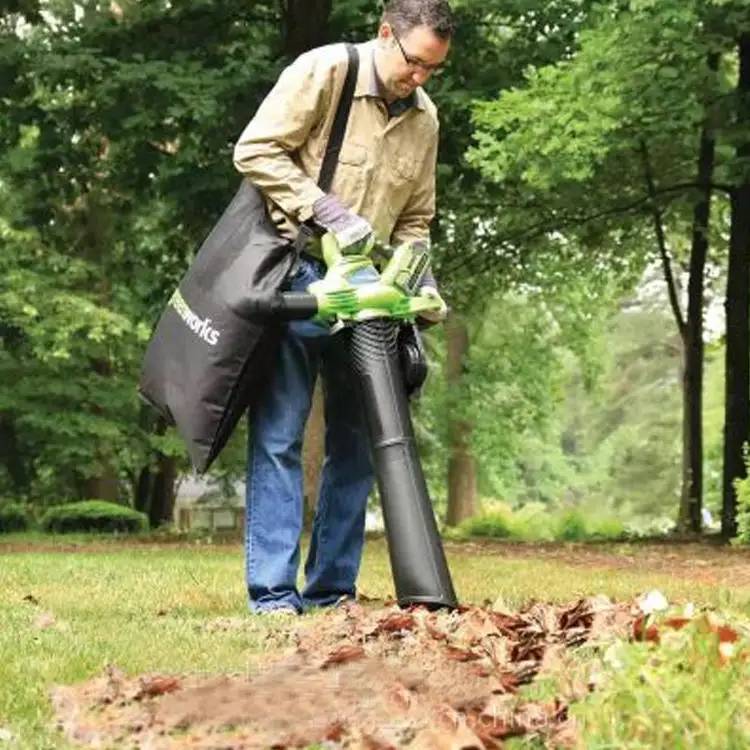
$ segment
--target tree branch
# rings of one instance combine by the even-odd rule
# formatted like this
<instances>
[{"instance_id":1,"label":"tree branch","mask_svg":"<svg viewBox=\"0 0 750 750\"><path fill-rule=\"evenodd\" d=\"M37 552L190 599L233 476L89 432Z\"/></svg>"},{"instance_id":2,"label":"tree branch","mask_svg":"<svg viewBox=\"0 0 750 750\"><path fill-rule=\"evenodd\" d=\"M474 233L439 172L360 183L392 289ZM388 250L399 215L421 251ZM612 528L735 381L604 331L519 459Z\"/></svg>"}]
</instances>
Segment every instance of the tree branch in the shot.
<instances>
[{"instance_id":1,"label":"tree branch","mask_svg":"<svg viewBox=\"0 0 750 750\"><path fill-rule=\"evenodd\" d=\"M680 335L684 338L686 333L686 323L680 305L670 257L667 248L662 215L657 199L657 194L647 146L645 140L641 140L640 151L644 169L644 178L646 183L659 253L661 257L665 280L667 284L669 300Z\"/></svg>"},{"instance_id":2,"label":"tree branch","mask_svg":"<svg viewBox=\"0 0 750 750\"><path fill-rule=\"evenodd\" d=\"M640 209L652 199L647 195L625 204L620 204L589 214L574 213L542 220L505 236L493 238L495 245L514 244L535 239L554 231L560 232L571 226L579 226L612 216L630 213ZM476 273L481 273L491 270L496 256L487 254L483 252L475 252L468 256L464 255L459 258L457 263L445 266L441 269L443 273L451 274L463 269L469 269ZM657 190L657 194L664 195L682 192L687 187L683 184ZM472 269L470 261L478 256L485 262ZM498 208L496 204L488 205L476 204L477 208L485 207L496 212ZM695 188L695 183L690 183L688 187Z\"/></svg>"}]
</instances>

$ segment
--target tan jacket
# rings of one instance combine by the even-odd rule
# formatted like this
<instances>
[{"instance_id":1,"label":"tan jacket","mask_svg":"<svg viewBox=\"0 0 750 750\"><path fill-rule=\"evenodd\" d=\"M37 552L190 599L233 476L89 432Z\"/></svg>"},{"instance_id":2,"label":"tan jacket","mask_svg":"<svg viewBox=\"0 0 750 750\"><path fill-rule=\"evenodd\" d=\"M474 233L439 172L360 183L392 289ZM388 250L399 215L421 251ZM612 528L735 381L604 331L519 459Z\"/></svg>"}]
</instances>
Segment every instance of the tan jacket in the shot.
<instances>
[{"instance_id":1,"label":"tan jacket","mask_svg":"<svg viewBox=\"0 0 750 750\"><path fill-rule=\"evenodd\" d=\"M389 118L385 102L379 95L373 59L375 41L357 45L360 56L360 66L347 128L331 190L350 209L366 218L372 225L379 241L389 244L418 239L429 240L429 224L435 212L435 173L438 138L438 122L435 105L420 87L415 91L411 106L397 116ZM304 54L283 71L279 79L241 135L234 151L234 162L238 170L247 175L266 197L271 215L283 236L294 240L300 223L312 217L312 205L323 194L316 183L346 72L347 54L343 43L316 49Z\"/></svg>"}]
</instances>

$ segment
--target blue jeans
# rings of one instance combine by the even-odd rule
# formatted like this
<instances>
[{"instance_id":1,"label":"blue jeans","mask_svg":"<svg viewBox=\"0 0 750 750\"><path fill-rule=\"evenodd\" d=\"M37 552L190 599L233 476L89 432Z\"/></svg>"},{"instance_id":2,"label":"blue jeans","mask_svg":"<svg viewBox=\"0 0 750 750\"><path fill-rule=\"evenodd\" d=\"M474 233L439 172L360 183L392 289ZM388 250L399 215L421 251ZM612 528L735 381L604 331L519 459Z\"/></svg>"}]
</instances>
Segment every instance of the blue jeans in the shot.
<instances>
[{"instance_id":1,"label":"blue jeans","mask_svg":"<svg viewBox=\"0 0 750 750\"><path fill-rule=\"evenodd\" d=\"M308 607L331 605L343 596L353 596L363 548L366 501L373 484L368 434L354 376L349 363L347 329L331 335L329 327L309 321L290 322L281 342L276 365L267 391L255 412L250 426L246 496L246 578L251 610L260 611L293 606L298 612ZM325 454L310 547L305 565L305 585L301 593L296 586L303 516L303 478L301 460L302 439L316 378L321 373L325 400ZM323 264L302 257L289 288L301 292L325 273Z\"/></svg>"}]
</instances>

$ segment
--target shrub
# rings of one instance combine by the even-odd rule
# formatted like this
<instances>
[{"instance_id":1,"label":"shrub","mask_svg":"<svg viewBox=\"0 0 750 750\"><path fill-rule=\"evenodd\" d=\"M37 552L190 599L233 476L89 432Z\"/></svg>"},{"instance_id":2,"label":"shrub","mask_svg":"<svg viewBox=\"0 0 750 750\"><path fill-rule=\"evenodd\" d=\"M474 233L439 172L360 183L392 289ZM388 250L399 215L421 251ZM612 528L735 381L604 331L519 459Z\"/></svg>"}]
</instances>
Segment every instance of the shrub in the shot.
<instances>
[{"instance_id":1,"label":"shrub","mask_svg":"<svg viewBox=\"0 0 750 750\"><path fill-rule=\"evenodd\" d=\"M737 513L738 533L735 541L741 544L750 544L750 476L746 477L748 478L735 480L735 487L737 495Z\"/></svg>"},{"instance_id":2,"label":"shrub","mask_svg":"<svg viewBox=\"0 0 750 750\"><path fill-rule=\"evenodd\" d=\"M624 539L628 537L626 526L624 522L616 518L594 518L589 524L588 528L589 536L596 538L613 540L614 539Z\"/></svg>"},{"instance_id":3,"label":"shrub","mask_svg":"<svg viewBox=\"0 0 750 750\"><path fill-rule=\"evenodd\" d=\"M603 540L623 539L627 537L627 531L624 523L620 520L611 516L604 516L579 508L574 508L563 512L559 517L556 533L556 539L566 541Z\"/></svg>"},{"instance_id":4,"label":"shrub","mask_svg":"<svg viewBox=\"0 0 750 750\"><path fill-rule=\"evenodd\" d=\"M530 502L513 511L512 525L514 538L525 541L549 541L555 538L555 523L548 506L540 502Z\"/></svg>"},{"instance_id":5,"label":"shrub","mask_svg":"<svg viewBox=\"0 0 750 750\"><path fill-rule=\"evenodd\" d=\"M571 509L563 512L558 518L555 538L564 541L578 541L586 539L589 535L586 518L581 510L577 509Z\"/></svg>"},{"instance_id":6,"label":"shrub","mask_svg":"<svg viewBox=\"0 0 750 750\"><path fill-rule=\"evenodd\" d=\"M145 515L127 507L100 500L89 500L61 505L50 508L41 519L41 525L44 530L57 533L78 532L135 532L144 530L148 528L148 521Z\"/></svg>"},{"instance_id":7,"label":"shrub","mask_svg":"<svg viewBox=\"0 0 750 750\"><path fill-rule=\"evenodd\" d=\"M7 502L0 502L0 533L5 533L28 530L29 525L29 517L25 506L19 503Z\"/></svg>"},{"instance_id":8,"label":"shrub","mask_svg":"<svg viewBox=\"0 0 750 750\"><path fill-rule=\"evenodd\" d=\"M494 504L482 514L466 520L448 534L451 539L463 539L474 536L526 541L581 541L593 539L617 539L626 537L625 525L618 519L610 516L598 515L580 507L553 510L541 503L530 503L515 510L501 504Z\"/></svg>"},{"instance_id":9,"label":"shrub","mask_svg":"<svg viewBox=\"0 0 750 750\"><path fill-rule=\"evenodd\" d=\"M476 536L498 538L508 538L513 535L512 520L512 516L510 512L502 510L495 510L468 519L460 524L459 528L462 533L471 536Z\"/></svg>"}]
</instances>

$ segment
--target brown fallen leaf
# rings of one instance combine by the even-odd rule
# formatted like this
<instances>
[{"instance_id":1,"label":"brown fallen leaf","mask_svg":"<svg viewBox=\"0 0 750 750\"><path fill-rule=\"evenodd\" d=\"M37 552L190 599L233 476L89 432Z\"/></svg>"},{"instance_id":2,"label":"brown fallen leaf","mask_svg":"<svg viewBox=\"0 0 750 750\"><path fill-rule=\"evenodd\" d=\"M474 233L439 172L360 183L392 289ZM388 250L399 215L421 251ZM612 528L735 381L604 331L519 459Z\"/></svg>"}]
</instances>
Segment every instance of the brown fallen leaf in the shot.
<instances>
[{"instance_id":1,"label":"brown fallen leaf","mask_svg":"<svg viewBox=\"0 0 750 750\"><path fill-rule=\"evenodd\" d=\"M677 630L681 629L687 625L691 622L691 618L681 617L673 617L663 620L663 625Z\"/></svg>"},{"instance_id":2,"label":"brown fallen leaf","mask_svg":"<svg viewBox=\"0 0 750 750\"><path fill-rule=\"evenodd\" d=\"M510 711L507 718L502 718L481 712L471 712L467 717L467 722L469 727L480 739L485 747L492 748L503 746L498 741L519 734L512 722L512 711Z\"/></svg>"},{"instance_id":3,"label":"brown fallen leaf","mask_svg":"<svg viewBox=\"0 0 750 750\"><path fill-rule=\"evenodd\" d=\"M489 612L481 610L476 610L465 614L461 621L453 636L453 640L459 645L469 647L477 644L486 638L493 637L500 637L502 635Z\"/></svg>"},{"instance_id":4,"label":"brown fallen leaf","mask_svg":"<svg viewBox=\"0 0 750 750\"><path fill-rule=\"evenodd\" d=\"M660 643L660 637L658 627L654 624L646 626L646 619L645 615L640 615L633 621L632 628L632 636L635 641L646 641L656 643Z\"/></svg>"},{"instance_id":5,"label":"brown fallen leaf","mask_svg":"<svg viewBox=\"0 0 750 750\"><path fill-rule=\"evenodd\" d=\"M345 645L331 652L320 665L320 669L326 669L334 665L340 664L356 660L365 656L365 651L361 646L353 645Z\"/></svg>"},{"instance_id":6,"label":"brown fallen leaf","mask_svg":"<svg viewBox=\"0 0 750 750\"><path fill-rule=\"evenodd\" d=\"M141 679L139 692L134 696L134 700L139 700L144 697L154 697L165 694L174 692L180 688L180 680L172 676L158 676L143 678Z\"/></svg>"},{"instance_id":7,"label":"brown fallen leaf","mask_svg":"<svg viewBox=\"0 0 750 750\"><path fill-rule=\"evenodd\" d=\"M449 645L444 649L448 658L454 661L465 662L477 660L482 657L478 654L469 650L459 648Z\"/></svg>"},{"instance_id":8,"label":"brown fallen leaf","mask_svg":"<svg viewBox=\"0 0 750 750\"><path fill-rule=\"evenodd\" d=\"M739 639L739 635L736 630L726 625L721 625L712 630L717 634L720 643L736 643Z\"/></svg>"},{"instance_id":9,"label":"brown fallen leaf","mask_svg":"<svg viewBox=\"0 0 750 750\"><path fill-rule=\"evenodd\" d=\"M506 613L493 611L490 616L498 630L504 635L508 637L514 636L516 632L522 628L524 624L523 620L517 615L511 615Z\"/></svg>"},{"instance_id":10,"label":"brown fallen leaf","mask_svg":"<svg viewBox=\"0 0 750 750\"><path fill-rule=\"evenodd\" d=\"M336 720L327 727L324 733L325 739L330 742L340 742L344 734L346 727L344 723L338 720Z\"/></svg>"},{"instance_id":11,"label":"brown fallen leaf","mask_svg":"<svg viewBox=\"0 0 750 750\"><path fill-rule=\"evenodd\" d=\"M360 736L360 744L354 747L361 747L365 750L397 750L397 748L391 743L372 734L365 733Z\"/></svg>"},{"instance_id":12,"label":"brown fallen leaf","mask_svg":"<svg viewBox=\"0 0 750 750\"><path fill-rule=\"evenodd\" d=\"M402 711L408 711L412 704L413 700L413 696L410 690L398 681L393 687L390 693L390 697L393 703Z\"/></svg>"},{"instance_id":13,"label":"brown fallen leaf","mask_svg":"<svg viewBox=\"0 0 750 750\"><path fill-rule=\"evenodd\" d=\"M490 684L491 693L500 695L511 694L515 693L520 684L516 675L511 672L498 672L491 677Z\"/></svg>"},{"instance_id":14,"label":"brown fallen leaf","mask_svg":"<svg viewBox=\"0 0 750 750\"><path fill-rule=\"evenodd\" d=\"M571 606L562 608L558 618L558 625L559 629L564 630L571 628L582 627L586 628L590 627L593 616L592 606L590 601L586 599L582 599Z\"/></svg>"},{"instance_id":15,"label":"brown fallen leaf","mask_svg":"<svg viewBox=\"0 0 750 750\"><path fill-rule=\"evenodd\" d=\"M468 725L465 718L449 706L443 705L438 710L433 724L417 734L410 746L411 750L489 750L482 741Z\"/></svg>"},{"instance_id":16,"label":"brown fallen leaf","mask_svg":"<svg viewBox=\"0 0 750 750\"><path fill-rule=\"evenodd\" d=\"M378 624L374 634L385 633L392 633L396 634L405 631L410 631L414 629L416 623L413 615L409 613L395 612L382 619Z\"/></svg>"}]
</instances>

